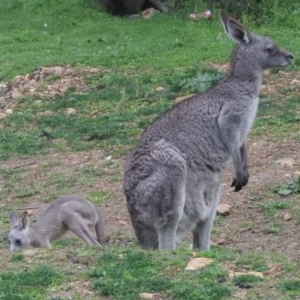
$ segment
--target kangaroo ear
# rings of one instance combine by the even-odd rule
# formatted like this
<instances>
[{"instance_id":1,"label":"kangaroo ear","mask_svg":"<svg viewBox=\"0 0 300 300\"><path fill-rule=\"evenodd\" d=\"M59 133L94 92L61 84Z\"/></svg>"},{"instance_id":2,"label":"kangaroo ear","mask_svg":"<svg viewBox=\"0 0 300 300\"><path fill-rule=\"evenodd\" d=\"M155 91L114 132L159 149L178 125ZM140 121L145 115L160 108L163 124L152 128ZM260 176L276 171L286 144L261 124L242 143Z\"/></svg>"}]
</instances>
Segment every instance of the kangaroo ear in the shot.
<instances>
[{"instance_id":1,"label":"kangaroo ear","mask_svg":"<svg viewBox=\"0 0 300 300\"><path fill-rule=\"evenodd\" d=\"M21 219L21 223L22 229L26 229L28 227L29 223L29 216L27 211L25 211L22 215Z\"/></svg>"},{"instance_id":2,"label":"kangaroo ear","mask_svg":"<svg viewBox=\"0 0 300 300\"><path fill-rule=\"evenodd\" d=\"M20 223L20 220L18 216L15 211L11 211L13 212L10 212L9 217L9 221L11 229L12 228L19 227Z\"/></svg>"},{"instance_id":3,"label":"kangaroo ear","mask_svg":"<svg viewBox=\"0 0 300 300\"><path fill-rule=\"evenodd\" d=\"M243 27L244 26L223 11L220 11L220 15L223 27L225 31L235 42L242 43L249 43L251 40L251 34L248 30Z\"/></svg>"}]
</instances>

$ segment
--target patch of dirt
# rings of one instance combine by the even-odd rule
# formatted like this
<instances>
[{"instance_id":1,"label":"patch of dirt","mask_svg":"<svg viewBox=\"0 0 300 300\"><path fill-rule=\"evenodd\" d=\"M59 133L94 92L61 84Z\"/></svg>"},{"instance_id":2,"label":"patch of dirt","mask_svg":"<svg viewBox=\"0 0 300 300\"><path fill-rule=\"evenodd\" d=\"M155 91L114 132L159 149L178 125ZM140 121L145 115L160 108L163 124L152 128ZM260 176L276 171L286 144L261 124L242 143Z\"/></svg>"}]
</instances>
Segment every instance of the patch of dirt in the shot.
<instances>
[{"instance_id":1,"label":"patch of dirt","mask_svg":"<svg viewBox=\"0 0 300 300\"><path fill-rule=\"evenodd\" d=\"M0 84L0 108L5 110L14 108L17 99L26 96L35 96L40 99L47 98L52 98L58 95L61 95L65 93L70 89L79 94L88 92L90 89L85 83L84 77L85 79L95 74L100 72L100 68L75 68L69 65L65 66L56 66L42 67L37 69L31 73L29 73L24 76L16 76L13 81Z\"/></svg>"},{"instance_id":2,"label":"patch of dirt","mask_svg":"<svg viewBox=\"0 0 300 300\"><path fill-rule=\"evenodd\" d=\"M277 184L287 183L288 179L293 176L294 172L299 171L300 159L299 144L294 142L272 142L262 139L256 139L248 141L248 153L250 160L250 179L248 185L238 193L233 192L233 189L230 187L232 175L232 168L225 174L221 202L229 203L232 207L231 212L224 220L221 227L215 226L220 231L219 235L225 239L225 243L231 248L236 250L247 251L251 250L260 252L277 253L292 259L299 260L300 256L300 235L297 220L293 220L289 222L284 222L283 218L284 214L287 210L279 211L273 220L268 218L259 207L260 201L267 197L271 201L286 201L292 204L291 212L300 207L297 203L299 196L285 198L271 193L271 187ZM275 164L276 159L285 157L293 158L298 166L292 169L287 167L281 167ZM274 222L279 222L282 227L282 231L272 234L266 234L264 230ZM244 225L248 223L254 226Z\"/></svg>"}]
</instances>

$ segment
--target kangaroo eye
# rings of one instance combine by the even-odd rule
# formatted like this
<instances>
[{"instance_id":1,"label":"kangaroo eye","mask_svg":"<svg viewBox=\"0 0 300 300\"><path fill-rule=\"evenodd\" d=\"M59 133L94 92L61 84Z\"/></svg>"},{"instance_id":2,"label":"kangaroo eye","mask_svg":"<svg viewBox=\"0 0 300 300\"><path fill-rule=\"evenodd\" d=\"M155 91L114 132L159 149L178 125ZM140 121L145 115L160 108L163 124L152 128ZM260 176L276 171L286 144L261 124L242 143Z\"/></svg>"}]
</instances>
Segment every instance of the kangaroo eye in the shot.
<instances>
[{"instance_id":1,"label":"kangaroo eye","mask_svg":"<svg viewBox=\"0 0 300 300\"><path fill-rule=\"evenodd\" d=\"M15 241L17 245L20 245L21 244L21 240L20 239L16 239Z\"/></svg>"}]
</instances>

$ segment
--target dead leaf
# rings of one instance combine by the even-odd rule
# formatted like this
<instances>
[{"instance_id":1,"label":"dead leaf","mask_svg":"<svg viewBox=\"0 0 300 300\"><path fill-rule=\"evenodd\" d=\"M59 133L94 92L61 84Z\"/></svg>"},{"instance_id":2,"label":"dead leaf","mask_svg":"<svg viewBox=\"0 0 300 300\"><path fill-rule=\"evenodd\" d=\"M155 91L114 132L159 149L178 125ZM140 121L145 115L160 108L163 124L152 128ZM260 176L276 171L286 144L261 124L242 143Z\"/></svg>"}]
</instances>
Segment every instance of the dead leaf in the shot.
<instances>
[{"instance_id":1,"label":"dead leaf","mask_svg":"<svg viewBox=\"0 0 300 300\"><path fill-rule=\"evenodd\" d=\"M194 94L191 94L184 96L177 97L175 100L175 103L177 103L188 99L197 94L192 93Z\"/></svg>"},{"instance_id":2,"label":"dead leaf","mask_svg":"<svg viewBox=\"0 0 300 300\"><path fill-rule=\"evenodd\" d=\"M196 270L204 268L207 265L213 262L213 260L209 258L199 257L195 258L194 258L189 261L185 270Z\"/></svg>"},{"instance_id":3,"label":"dead leaf","mask_svg":"<svg viewBox=\"0 0 300 300\"><path fill-rule=\"evenodd\" d=\"M281 266L279 265L275 265L271 267L270 268L269 270L265 272L266 274L271 275L281 271Z\"/></svg>"},{"instance_id":4,"label":"dead leaf","mask_svg":"<svg viewBox=\"0 0 300 300\"><path fill-rule=\"evenodd\" d=\"M217 210L217 214L222 215L227 215L229 214L231 210L231 206L227 203L222 203L218 205Z\"/></svg>"}]
</instances>

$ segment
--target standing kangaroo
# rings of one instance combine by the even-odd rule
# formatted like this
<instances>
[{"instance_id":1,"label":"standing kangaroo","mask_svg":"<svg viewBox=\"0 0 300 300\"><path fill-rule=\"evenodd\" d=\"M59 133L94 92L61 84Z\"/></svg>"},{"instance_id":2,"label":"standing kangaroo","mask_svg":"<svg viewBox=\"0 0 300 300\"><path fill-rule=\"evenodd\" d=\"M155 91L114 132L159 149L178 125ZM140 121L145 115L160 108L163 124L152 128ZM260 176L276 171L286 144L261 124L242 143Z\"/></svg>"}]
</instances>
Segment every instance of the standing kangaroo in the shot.
<instances>
[{"instance_id":1,"label":"standing kangaroo","mask_svg":"<svg viewBox=\"0 0 300 300\"><path fill-rule=\"evenodd\" d=\"M235 188L236 192L247 185L249 177L245 141L254 121L258 106L258 97L262 81L263 70L273 67L285 67L291 65L293 60L292 54L278 47L270 38L257 35L248 31L237 21L222 11L220 14L224 29L231 38L237 43L232 55L230 68L227 74L217 85L206 91L176 105L170 110L158 117L143 133L138 144L132 153L125 166L125 170L123 187L132 224L139 242L143 247L158 248L162 250L170 250L175 248L183 232L192 230L193 236L193 248L204 250L210 250L210 235L220 195L221 177L223 172L232 159L235 170L235 174L231 186Z\"/></svg>"},{"instance_id":2,"label":"standing kangaroo","mask_svg":"<svg viewBox=\"0 0 300 300\"><path fill-rule=\"evenodd\" d=\"M66 231L70 230L88 244L94 244L100 247L105 244L105 240L102 219L100 212L92 203L84 198L77 195L67 195L56 199L43 213L37 221L32 227L29 227L29 214L25 211L20 219L13 210L10 214L10 224L11 230L9 234L10 250L13 251L27 248L28 246L37 247L51 248L51 242L61 237ZM94 227L96 232L97 240L92 236L89 230L90 227Z\"/></svg>"}]
</instances>

